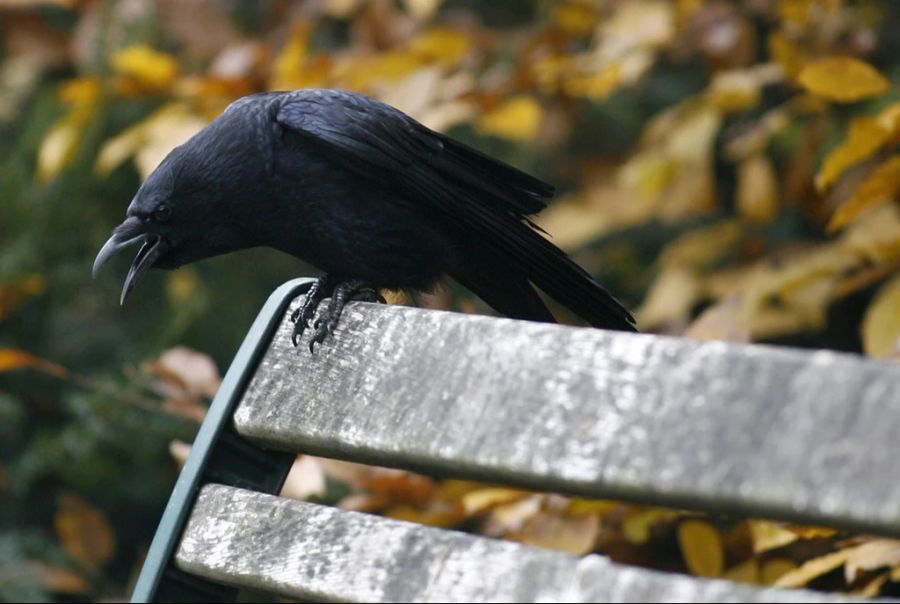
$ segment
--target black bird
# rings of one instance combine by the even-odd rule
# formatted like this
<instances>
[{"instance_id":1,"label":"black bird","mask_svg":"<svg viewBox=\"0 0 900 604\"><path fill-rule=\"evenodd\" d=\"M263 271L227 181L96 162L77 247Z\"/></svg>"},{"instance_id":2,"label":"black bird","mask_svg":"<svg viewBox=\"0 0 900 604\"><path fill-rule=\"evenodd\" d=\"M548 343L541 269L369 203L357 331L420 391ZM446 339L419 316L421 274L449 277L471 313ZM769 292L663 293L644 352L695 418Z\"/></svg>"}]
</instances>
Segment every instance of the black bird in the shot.
<instances>
[{"instance_id":1,"label":"black bird","mask_svg":"<svg viewBox=\"0 0 900 604\"><path fill-rule=\"evenodd\" d=\"M535 286L596 327L634 331L632 316L608 291L541 234L528 217L541 211L554 192L553 186L455 140L431 130L391 106L356 93L324 88L254 94L235 101L217 119L168 155L142 185L127 210L127 216L99 252L93 267L94 274L114 253L132 243L143 243L127 274L121 296L122 304L140 277L151 268L171 269L200 259L255 246L268 246L293 255L325 271L293 316L295 346L323 298L331 296L329 307L315 326L309 349L333 332L345 303L350 300L381 300L379 289L427 291L448 274L499 312L513 318L550 322L555 320L535 290Z\"/></svg>"}]
</instances>

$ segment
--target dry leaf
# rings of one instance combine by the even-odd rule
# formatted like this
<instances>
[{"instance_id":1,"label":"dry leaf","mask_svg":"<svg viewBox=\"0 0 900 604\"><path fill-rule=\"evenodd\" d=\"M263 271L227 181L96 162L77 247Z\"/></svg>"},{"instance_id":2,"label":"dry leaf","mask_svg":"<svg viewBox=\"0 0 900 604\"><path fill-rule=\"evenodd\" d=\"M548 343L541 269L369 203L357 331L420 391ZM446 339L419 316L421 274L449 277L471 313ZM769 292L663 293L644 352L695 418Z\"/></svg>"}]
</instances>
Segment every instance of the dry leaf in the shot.
<instances>
[{"instance_id":1,"label":"dry leaf","mask_svg":"<svg viewBox=\"0 0 900 604\"><path fill-rule=\"evenodd\" d=\"M887 567L893 567L900 566L900 541L891 539L876 539L850 549L845 563L845 576L848 583L853 583L860 573Z\"/></svg>"},{"instance_id":2,"label":"dry leaf","mask_svg":"<svg viewBox=\"0 0 900 604\"><path fill-rule=\"evenodd\" d=\"M724 553L720 534L713 526L706 522L699 520L688 520L679 524L677 532L678 541L686 564L692 574L703 577L718 577L722 575L724 568Z\"/></svg>"},{"instance_id":3,"label":"dry leaf","mask_svg":"<svg viewBox=\"0 0 900 604\"><path fill-rule=\"evenodd\" d=\"M760 582L765 585L774 585L780 578L797 569L797 564L792 560L784 558L776 558L765 561L760 570Z\"/></svg>"},{"instance_id":4,"label":"dry leaf","mask_svg":"<svg viewBox=\"0 0 900 604\"><path fill-rule=\"evenodd\" d=\"M537 135L543 116L543 110L541 106L532 96L520 95L507 100L481 116L476 123L477 129L484 133L517 141L524 141L533 140Z\"/></svg>"},{"instance_id":5,"label":"dry leaf","mask_svg":"<svg viewBox=\"0 0 900 604\"><path fill-rule=\"evenodd\" d=\"M847 138L843 143L831 151L824 161L822 168L816 176L815 185L821 192L834 183L848 168L868 158L881 148L888 141L891 131L882 126L878 119L867 117L859 117L852 120L849 127Z\"/></svg>"},{"instance_id":6,"label":"dry leaf","mask_svg":"<svg viewBox=\"0 0 900 604\"><path fill-rule=\"evenodd\" d=\"M692 308L702 294L701 282L697 274L691 269L678 266L665 267L652 284L644 301L634 312L638 324L642 329L646 329L668 325L676 325L686 323L690 316Z\"/></svg>"},{"instance_id":7,"label":"dry leaf","mask_svg":"<svg viewBox=\"0 0 900 604\"><path fill-rule=\"evenodd\" d=\"M172 56L145 45L136 45L118 51L111 56L111 64L115 72L126 77L140 86L152 90L164 90L169 88L175 83L179 69L178 61Z\"/></svg>"},{"instance_id":8,"label":"dry leaf","mask_svg":"<svg viewBox=\"0 0 900 604\"><path fill-rule=\"evenodd\" d=\"M521 490L497 487L499 488L488 488L476 490L465 494L462 498L461 502L466 515L469 516L476 515L499 505L514 502L527 497L529 493Z\"/></svg>"},{"instance_id":9,"label":"dry leaf","mask_svg":"<svg viewBox=\"0 0 900 604\"><path fill-rule=\"evenodd\" d=\"M536 515L527 520L520 530L509 533L505 536L509 539L529 545L566 552L575 555L583 555L591 552L599 532L599 519L596 515L580 516L569 516L557 515L545 512Z\"/></svg>"},{"instance_id":10,"label":"dry leaf","mask_svg":"<svg viewBox=\"0 0 900 604\"><path fill-rule=\"evenodd\" d=\"M19 307L29 299L42 294L46 289L47 283L45 277L38 273L33 273L24 276L14 281L9 281L0 283L0 323L13 311Z\"/></svg>"},{"instance_id":11,"label":"dry leaf","mask_svg":"<svg viewBox=\"0 0 900 604\"><path fill-rule=\"evenodd\" d=\"M27 368L33 369L47 373L61 379L66 379L69 375L68 370L57 364L45 360L23 350L11 348L0 348L0 373L8 371Z\"/></svg>"},{"instance_id":12,"label":"dry leaf","mask_svg":"<svg viewBox=\"0 0 900 604\"><path fill-rule=\"evenodd\" d=\"M185 390L187 394L194 396L204 396L210 399L214 396L221 382L221 377L213 360L207 355L183 346L178 346L162 353L154 367L160 376L176 383Z\"/></svg>"},{"instance_id":13,"label":"dry leaf","mask_svg":"<svg viewBox=\"0 0 900 604\"><path fill-rule=\"evenodd\" d=\"M169 454L177 463L181 468L185 464L190 454L191 449L191 445L179 440L174 440L169 443Z\"/></svg>"},{"instance_id":14,"label":"dry leaf","mask_svg":"<svg viewBox=\"0 0 900 604\"><path fill-rule=\"evenodd\" d=\"M634 545L643 545L649 540L653 527L659 523L670 520L677 517L678 513L671 510L659 508L641 508L636 511L629 514L623 522L622 527L623 535L628 542Z\"/></svg>"},{"instance_id":15,"label":"dry leaf","mask_svg":"<svg viewBox=\"0 0 900 604\"><path fill-rule=\"evenodd\" d=\"M812 93L832 101L848 103L874 97L886 91L889 86L888 80L869 64L854 58L846 57L829 57L817 61L804 68L798 76L799 83Z\"/></svg>"},{"instance_id":16,"label":"dry leaf","mask_svg":"<svg viewBox=\"0 0 900 604\"><path fill-rule=\"evenodd\" d=\"M91 588L90 582L81 574L70 568L63 566L50 565L40 561L31 560L25 562L25 572L47 591L62 594L79 595L88 593Z\"/></svg>"},{"instance_id":17,"label":"dry leaf","mask_svg":"<svg viewBox=\"0 0 900 604\"><path fill-rule=\"evenodd\" d=\"M779 548L794 542L799 538L798 534L777 523L764 520L749 520L748 522L753 544L753 550L756 555L770 550Z\"/></svg>"},{"instance_id":18,"label":"dry leaf","mask_svg":"<svg viewBox=\"0 0 900 604\"><path fill-rule=\"evenodd\" d=\"M76 495L70 494L62 494L59 499L58 509L54 518L54 522L57 534L66 552L80 563L90 567L99 567L111 560L115 551L115 542L112 529L102 511Z\"/></svg>"},{"instance_id":19,"label":"dry leaf","mask_svg":"<svg viewBox=\"0 0 900 604\"><path fill-rule=\"evenodd\" d=\"M281 490L279 496L303 500L315 496L321 496L325 494L326 488L325 474L317 458L300 454L294 462Z\"/></svg>"},{"instance_id":20,"label":"dry leaf","mask_svg":"<svg viewBox=\"0 0 900 604\"><path fill-rule=\"evenodd\" d=\"M801 566L782 575L774 584L779 587L789 587L796 588L801 587L807 584L811 581L839 567L845 563L849 554L849 550L842 550L824 555L805 562Z\"/></svg>"},{"instance_id":21,"label":"dry leaf","mask_svg":"<svg viewBox=\"0 0 900 604\"><path fill-rule=\"evenodd\" d=\"M894 278L881 287L865 313L862 326L862 339L865 352L870 356L884 358L896 357L900 351L900 276Z\"/></svg>"},{"instance_id":22,"label":"dry leaf","mask_svg":"<svg viewBox=\"0 0 900 604\"><path fill-rule=\"evenodd\" d=\"M758 562L755 558L751 558L743 562L728 569L722 576L723 578L734 581L754 584L759 582L760 578L760 571Z\"/></svg>"},{"instance_id":23,"label":"dry leaf","mask_svg":"<svg viewBox=\"0 0 900 604\"><path fill-rule=\"evenodd\" d=\"M851 198L840 206L835 212L828 225L828 230L834 232L852 221L863 212L895 197L900 193L900 155L895 155L874 168L866 178L859 186Z\"/></svg>"},{"instance_id":24,"label":"dry leaf","mask_svg":"<svg viewBox=\"0 0 900 604\"><path fill-rule=\"evenodd\" d=\"M742 161L738 168L738 180L737 203L739 213L747 222L761 224L769 223L778 215L779 205L778 185L774 168L770 160L762 154L755 154Z\"/></svg>"},{"instance_id":25,"label":"dry leaf","mask_svg":"<svg viewBox=\"0 0 900 604\"><path fill-rule=\"evenodd\" d=\"M711 340L746 343L751 341L749 328L743 319L741 313L742 305L739 296L732 295L703 311L687 328L682 335L682 337L704 340Z\"/></svg>"}]
</instances>

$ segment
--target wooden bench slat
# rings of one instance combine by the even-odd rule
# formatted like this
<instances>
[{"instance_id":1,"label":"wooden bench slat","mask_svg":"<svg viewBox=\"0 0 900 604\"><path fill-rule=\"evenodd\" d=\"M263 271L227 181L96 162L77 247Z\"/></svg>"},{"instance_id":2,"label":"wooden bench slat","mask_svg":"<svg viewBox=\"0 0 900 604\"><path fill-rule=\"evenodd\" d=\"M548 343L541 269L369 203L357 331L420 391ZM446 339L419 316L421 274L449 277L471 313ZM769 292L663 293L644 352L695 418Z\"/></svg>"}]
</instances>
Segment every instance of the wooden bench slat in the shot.
<instances>
[{"instance_id":1,"label":"wooden bench slat","mask_svg":"<svg viewBox=\"0 0 900 604\"><path fill-rule=\"evenodd\" d=\"M351 304L345 312L337 333L314 353L290 346L290 323L286 317L235 412L238 432L265 445L344 459L568 493L822 523L894 534L900 533L900 475L895 454L900 425L900 367L850 355L620 333L391 306Z\"/></svg>"},{"instance_id":2,"label":"wooden bench slat","mask_svg":"<svg viewBox=\"0 0 900 604\"><path fill-rule=\"evenodd\" d=\"M317 601L471 602L475 601L568 602L616 601L621 602L838 602L847 598L800 590L760 589L720 580L707 580L616 565L599 556L578 557L503 541L432 528L218 485L206 485L200 493L176 556L176 564L184 571L227 584L260 589L285 596Z\"/></svg>"}]
</instances>

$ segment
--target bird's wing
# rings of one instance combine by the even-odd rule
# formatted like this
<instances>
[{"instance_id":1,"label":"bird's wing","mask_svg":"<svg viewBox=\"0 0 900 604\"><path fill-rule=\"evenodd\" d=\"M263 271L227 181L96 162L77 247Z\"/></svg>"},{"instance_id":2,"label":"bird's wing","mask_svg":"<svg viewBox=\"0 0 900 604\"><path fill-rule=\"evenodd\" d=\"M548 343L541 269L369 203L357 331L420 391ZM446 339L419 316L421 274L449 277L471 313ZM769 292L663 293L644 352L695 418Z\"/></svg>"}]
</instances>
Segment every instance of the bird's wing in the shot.
<instances>
[{"instance_id":1,"label":"bird's wing","mask_svg":"<svg viewBox=\"0 0 900 604\"><path fill-rule=\"evenodd\" d=\"M448 137L432 131L390 106L357 94L337 90L314 89L285 93L279 98L275 119L281 126L302 136L349 170L397 188L422 211L458 228L461 232L483 237L504 259L505 264L596 326L633 329L631 315L604 288L562 251L538 233L538 228L527 218L545 208L545 200L554 194L553 186Z\"/></svg>"},{"instance_id":2,"label":"bird's wing","mask_svg":"<svg viewBox=\"0 0 900 604\"><path fill-rule=\"evenodd\" d=\"M436 204L435 209L458 216L465 210L523 217L539 212L555 191L552 186L496 159L429 129L392 107L364 96L337 90L313 89L288 93L283 96L275 119L280 125L321 145L336 160L346 167L365 176L382 180L398 187L417 201Z\"/></svg>"}]
</instances>

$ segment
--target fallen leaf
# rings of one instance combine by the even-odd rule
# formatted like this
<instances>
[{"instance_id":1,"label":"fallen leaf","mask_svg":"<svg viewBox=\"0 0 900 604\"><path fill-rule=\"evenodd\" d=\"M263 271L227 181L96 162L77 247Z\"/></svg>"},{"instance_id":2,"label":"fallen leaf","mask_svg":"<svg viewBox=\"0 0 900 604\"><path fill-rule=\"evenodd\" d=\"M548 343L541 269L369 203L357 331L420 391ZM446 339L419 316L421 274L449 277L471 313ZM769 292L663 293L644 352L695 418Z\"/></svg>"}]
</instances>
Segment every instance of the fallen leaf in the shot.
<instances>
[{"instance_id":1,"label":"fallen leaf","mask_svg":"<svg viewBox=\"0 0 900 604\"><path fill-rule=\"evenodd\" d=\"M8 371L27 368L33 369L47 373L61 379L66 379L69 375L68 370L61 366L36 356L21 349L7 348L0 348L0 373Z\"/></svg>"},{"instance_id":2,"label":"fallen leaf","mask_svg":"<svg viewBox=\"0 0 900 604\"><path fill-rule=\"evenodd\" d=\"M863 347L867 355L880 358L887 358L896 356L900 350L900 275L889 281L881 287L866 311L861 328L862 334Z\"/></svg>"},{"instance_id":3,"label":"fallen leaf","mask_svg":"<svg viewBox=\"0 0 900 604\"><path fill-rule=\"evenodd\" d=\"M520 95L505 101L481 116L476 123L477 129L484 133L516 141L525 141L532 140L536 137L542 120L543 110L541 106L532 96Z\"/></svg>"},{"instance_id":4,"label":"fallen leaf","mask_svg":"<svg viewBox=\"0 0 900 604\"><path fill-rule=\"evenodd\" d=\"M677 530L677 536L680 548L686 564L691 573L697 576L710 578L721 576L724 570L724 554L720 533L710 524L700 520L687 520L680 523Z\"/></svg>"},{"instance_id":5,"label":"fallen leaf","mask_svg":"<svg viewBox=\"0 0 900 604\"><path fill-rule=\"evenodd\" d=\"M834 232L851 222L862 213L897 196L900 192L900 155L896 155L877 165L859 186L851 198L838 207L828 224L828 231Z\"/></svg>"},{"instance_id":6,"label":"fallen leaf","mask_svg":"<svg viewBox=\"0 0 900 604\"><path fill-rule=\"evenodd\" d=\"M883 126L878 119L869 117L859 117L853 119L850 123L846 140L830 152L824 161L822 167L816 177L815 183L818 190L823 191L833 184L850 167L868 158L881 148L887 141L892 131Z\"/></svg>"},{"instance_id":7,"label":"fallen leaf","mask_svg":"<svg viewBox=\"0 0 900 604\"><path fill-rule=\"evenodd\" d=\"M891 539L876 539L850 549L848 553L845 568L845 578L848 583L853 583L861 573L882 568L900 566L900 541Z\"/></svg>"},{"instance_id":8,"label":"fallen leaf","mask_svg":"<svg viewBox=\"0 0 900 604\"><path fill-rule=\"evenodd\" d=\"M797 569L797 564L792 560L784 558L775 558L764 561L760 570L760 582L765 585L774 585L781 578L787 574Z\"/></svg>"},{"instance_id":9,"label":"fallen leaf","mask_svg":"<svg viewBox=\"0 0 900 604\"><path fill-rule=\"evenodd\" d=\"M476 515L499 505L514 502L529 496L528 492L516 489L502 488L498 487L496 488L486 488L473 491L466 493L461 500L466 516Z\"/></svg>"},{"instance_id":10,"label":"fallen leaf","mask_svg":"<svg viewBox=\"0 0 900 604\"><path fill-rule=\"evenodd\" d=\"M154 367L161 377L173 380L190 395L211 398L215 395L221 383L221 377L213 360L207 355L183 346L178 346L162 352Z\"/></svg>"},{"instance_id":11,"label":"fallen leaf","mask_svg":"<svg viewBox=\"0 0 900 604\"><path fill-rule=\"evenodd\" d=\"M186 462L189 456L191 449L191 445L179 440L174 440L169 443L169 455L178 463L179 467L183 466Z\"/></svg>"},{"instance_id":12,"label":"fallen leaf","mask_svg":"<svg viewBox=\"0 0 900 604\"><path fill-rule=\"evenodd\" d=\"M745 343L749 343L751 339L750 330L741 316L741 302L738 296L732 295L703 311L685 330L682 337L704 340L712 340Z\"/></svg>"},{"instance_id":13,"label":"fallen leaf","mask_svg":"<svg viewBox=\"0 0 900 604\"><path fill-rule=\"evenodd\" d=\"M812 93L832 101L847 103L874 97L886 91L889 86L888 80L869 64L851 57L828 57L817 61L805 67L798 76L799 83Z\"/></svg>"},{"instance_id":14,"label":"fallen leaf","mask_svg":"<svg viewBox=\"0 0 900 604\"><path fill-rule=\"evenodd\" d=\"M41 295L46 289L47 283L46 278L42 275L38 273L31 273L15 280L0 283L0 323L12 312L31 298Z\"/></svg>"},{"instance_id":15,"label":"fallen leaf","mask_svg":"<svg viewBox=\"0 0 900 604\"><path fill-rule=\"evenodd\" d=\"M76 495L64 493L60 496L57 511L54 518L54 522L57 534L66 552L80 563L90 567L99 567L111 560L115 551L115 542L112 529L102 511Z\"/></svg>"},{"instance_id":16,"label":"fallen leaf","mask_svg":"<svg viewBox=\"0 0 900 604\"><path fill-rule=\"evenodd\" d=\"M143 87L152 90L167 90L175 83L179 69L178 61L171 55L156 50L146 45L136 45L125 48L114 53L111 58L111 64L114 71Z\"/></svg>"},{"instance_id":17,"label":"fallen leaf","mask_svg":"<svg viewBox=\"0 0 900 604\"><path fill-rule=\"evenodd\" d=\"M777 523L765 520L749 520L748 523L753 544L753 550L755 554L763 553L773 549L777 549L796 541L799 537L796 533L788 529Z\"/></svg>"},{"instance_id":18,"label":"fallen leaf","mask_svg":"<svg viewBox=\"0 0 900 604\"><path fill-rule=\"evenodd\" d=\"M325 474L317 458L305 455L299 455L293 464L281 489L280 496L302 500L315 496L321 496L325 494L326 488Z\"/></svg>"},{"instance_id":19,"label":"fallen leaf","mask_svg":"<svg viewBox=\"0 0 900 604\"><path fill-rule=\"evenodd\" d=\"M697 274L692 269L676 266L669 266L664 268L653 282L643 302L634 312L638 324L643 330L668 325L676 325L686 323L690 316L692 308L702 294L701 282Z\"/></svg>"},{"instance_id":20,"label":"fallen leaf","mask_svg":"<svg viewBox=\"0 0 900 604\"><path fill-rule=\"evenodd\" d=\"M526 521L520 530L507 533L506 538L529 545L566 552L575 555L583 555L591 552L599 532L599 519L596 515L580 516L568 516L545 513L539 513Z\"/></svg>"},{"instance_id":21,"label":"fallen leaf","mask_svg":"<svg viewBox=\"0 0 900 604\"><path fill-rule=\"evenodd\" d=\"M779 210L779 198L777 178L771 160L763 154L754 154L741 161L738 167L737 207L740 215L749 223L762 224L770 222L777 217Z\"/></svg>"},{"instance_id":22,"label":"fallen leaf","mask_svg":"<svg viewBox=\"0 0 900 604\"><path fill-rule=\"evenodd\" d=\"M87 578L80 573L68 567L48 564L40 561L31 560L25 562L25 572L46 590L55 593L77 595L89 593L91 589L91 585Z\"/></svg>"},{"instance_id":23,"label":"fallen leaf","mask_svg":"<svg viewBox=\"0 0 900 604\"><path fill-rule=\"evenodd\" d=\"M723 578L734 581L754 584L759 582L759 575L760 571L758 561L754 557L747 560L726 570L722 576Z\"/></svg>"},{"instance_id":24,"label":"fallen leaf","mask_svg":"<svg viewBox=\"0 0 900 604\"><path fill-rule=\"evenodd\" d=\"M834 570L843 565L846 561L849 554L849 550L841 550L824 555L807 561L797 568L784 574L774 582L774 586L796 588L804 586L814 579Z\"/></svg>"}]
</instances>

